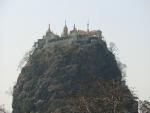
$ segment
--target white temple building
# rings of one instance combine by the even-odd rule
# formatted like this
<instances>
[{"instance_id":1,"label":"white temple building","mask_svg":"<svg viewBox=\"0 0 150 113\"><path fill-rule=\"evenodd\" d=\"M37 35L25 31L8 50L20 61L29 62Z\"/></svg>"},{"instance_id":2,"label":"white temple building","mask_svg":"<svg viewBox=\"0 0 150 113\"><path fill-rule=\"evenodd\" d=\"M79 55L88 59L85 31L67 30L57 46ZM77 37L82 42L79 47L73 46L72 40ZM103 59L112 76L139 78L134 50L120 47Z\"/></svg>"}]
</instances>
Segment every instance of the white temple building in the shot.
<instances>
[{"instance_id":1,"label":"white temple building","mask_svg":"<svg viewBox=\"0 0 150 113\"><path fill-rule=\"evenodd\" d=\"M87 43L95 43L101 40L102 40L103 36L102 38L102 31L100 30L91 30L90 32L89 26L89 22L87 25L87 29L86 31L82 30L76 28L75 24L74 23L73 29L73 31L72 29L69 33L68 28L66 24L66 20L65 23L62 34L60 35L62 36L57 35L51 31L50 24L49 25L48 29L46 33L43 37L43 39L39 39L38 42L35 43L35 46L38 47L46 47L51 44L51 45L53 44L72 43L76 43L80 44Z\"/></svg>"}]
</instances>

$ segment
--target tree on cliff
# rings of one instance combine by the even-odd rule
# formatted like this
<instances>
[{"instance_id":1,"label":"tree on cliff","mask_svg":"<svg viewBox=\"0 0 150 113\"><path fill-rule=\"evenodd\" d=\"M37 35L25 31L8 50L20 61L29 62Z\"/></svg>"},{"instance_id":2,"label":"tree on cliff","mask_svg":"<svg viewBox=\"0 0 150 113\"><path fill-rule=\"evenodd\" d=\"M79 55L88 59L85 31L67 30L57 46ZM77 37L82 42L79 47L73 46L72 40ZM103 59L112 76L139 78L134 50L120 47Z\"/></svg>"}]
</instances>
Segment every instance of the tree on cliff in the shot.
<instances>
[{"instance_id":1,"label":"tree on cliff","mask_svg":"<svg viewBox=\"0 0 150 113\"><path fill-rule=\"evenodd\" d=\"M100 92L102 92L102 94L95 97L82 96L78 97L78 101L77 104L80 112L87 113L94 113L96 112L96 108L93 107L93 104L97 103L98 105L103 106L103 110L101 110L101 112L108 113L122 113L131 107L133 106L129 103L129 100L137 99L137 97L133 96L134 94L133 95L130 91L129 93L128 87L123 84L123 82L114 80L104 80L100 79L96 81L99 88ZM135 107L137 106L136 104Z\"/></svg>"},{"instance_id":2,"label":"tree on cliff","mask_svg":"<svg viewBox=\"0 0 150 113\"><path fill-rule=\"evenodd\" d=\"M5 108L4 105L0 105L0 113L8 113Z\"/></svg>"},{"instance_id":3,"label":"tree on cliff","mask_svg":"<svg viewBox=\"0 0 150 113\"><path fill-rule=\"evenodd\" d=\"M140 112L138 113L150 113L150 102L149 102L145 100L146 101L139 101L139 110Z\"/></svg>"}]
</instances>

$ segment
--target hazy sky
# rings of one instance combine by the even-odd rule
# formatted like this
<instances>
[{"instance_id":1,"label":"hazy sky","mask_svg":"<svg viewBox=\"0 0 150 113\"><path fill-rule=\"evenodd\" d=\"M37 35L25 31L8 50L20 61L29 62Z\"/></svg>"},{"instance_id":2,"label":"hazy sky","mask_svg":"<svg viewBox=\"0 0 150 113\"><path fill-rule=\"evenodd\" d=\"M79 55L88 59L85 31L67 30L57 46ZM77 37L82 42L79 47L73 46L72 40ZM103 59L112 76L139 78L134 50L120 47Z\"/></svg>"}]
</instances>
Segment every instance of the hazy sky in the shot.
<instances>
[{"instance_id":1,"label":"hazy sky","mask_svg":"<svg viewBox=\"0 0 150 113\"><path fill-rule=\"evenodd\" d=\"M0 104L5 104L8 109L11 109L11 96L7 95L6 91L15 84L20 71L16 71L19 63L26 51L30 50L30 49L35 41L43 36L48 28L48 24L51 24L51 29L56 33L61 34L64 24L66 18L69 29L72 29L74 23L76 24L77 28L86 29L86 25L88 20L90 21L90 29L101 29L105 38L107 42L114 42L117 46L120 60L127 65L127 82L130 88L134 90L136 95L138 95L140 99L146 99L150 101L150 0L0 0Z\"/></svg>"}]
</instances>

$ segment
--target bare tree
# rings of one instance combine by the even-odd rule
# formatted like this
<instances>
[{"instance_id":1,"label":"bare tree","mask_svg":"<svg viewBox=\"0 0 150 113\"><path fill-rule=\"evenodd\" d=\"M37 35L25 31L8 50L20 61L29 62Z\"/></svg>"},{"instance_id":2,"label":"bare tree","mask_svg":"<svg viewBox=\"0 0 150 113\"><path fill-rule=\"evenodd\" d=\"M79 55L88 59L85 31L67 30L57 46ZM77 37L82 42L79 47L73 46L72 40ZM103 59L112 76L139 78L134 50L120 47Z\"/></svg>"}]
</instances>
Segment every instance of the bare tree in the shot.
<instances>
[{"instance_id":1,"label":"bare tree","mask_svg":"<svg viewBox=\"0 0 150 113\"><path fill-rule=\"evenodd\" d=\"M118 49L116 45L114 44L116 43L110 42L109 45L109 51L110 51L115 55L119 54L118 53Z\"/></svg>"},{"instance_id":2,"label":"bare tree","mask_svg":"<svg viewBox=\"0 0 150 113\"><path fill-rule=\"evenodd\" d=\"M22 69L23 66L28 62L30 57L33 53L36 47L34 45L31 50L25 53L24 57L23 57L18 66L18 69Z\"/></svg>"},{"instance_id":3,"label":"bare tree","mask_svg":"<svg viewBox=\"0 0 150 113\"><path fill-rule=\"evenodd\" d=\"M87 113L92 113L89 108L88 103L85 98L84 96L80 97L79 98L80 102L80 106L81 110L83 106L84 107Z\"/></svg>"},{"instance_id":4,"label":"bare tree","mask_svg":"<svg viewBox=\"0 0 150 113\"><path fill-rule=\"evenodd\" d=\"M146 101L139 101L139 112L142 113L150 113L150 102Z\"/></svg>"},{"instance_id":5,"label":"bare tree","mask_svg":"<svg viewBox=\"0 0 150 113\"><path fill-rule=\"evenodd\" d=\"M0 113L8 113L6 110L4 105L0 105Z\"/></svg>"},{"instance_id":6,"label":"bare tree","mask_svg":"<svg viewBox=\"0 0 150 113\"><path fill-rule=\"evenodd\" d=\"M6 90L6 94L10 95L8 96L13 96L13 88L11 86L8 90L7 92Z\"/></svg>"},{"instance_id":7,"label":"bare tree","mask_svg":"<svg viewBox=\"0 0 150 113\"><path fill-rule=\"evenodd\" d=\"M97 83L100 88L100 89L104 94L102 95L104 95L102 99L105 102L109 104L112 110L112 113L122 113L123 108L126 102L127 101L132 98L133 98L132 94L129 91L126 86L123 85L121 81L113 80L98 80ZM103 88L101 87L104 86Z\"/></svg>"}]
</instances>

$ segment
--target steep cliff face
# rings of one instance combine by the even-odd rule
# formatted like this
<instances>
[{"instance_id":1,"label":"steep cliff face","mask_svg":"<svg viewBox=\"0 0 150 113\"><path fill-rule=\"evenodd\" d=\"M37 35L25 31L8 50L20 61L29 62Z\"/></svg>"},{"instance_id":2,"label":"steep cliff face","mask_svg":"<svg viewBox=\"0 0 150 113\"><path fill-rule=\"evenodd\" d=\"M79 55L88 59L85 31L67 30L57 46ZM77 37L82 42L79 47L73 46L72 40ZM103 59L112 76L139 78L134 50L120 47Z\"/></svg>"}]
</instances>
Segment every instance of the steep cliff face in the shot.
<instances>
[{"instance_id":1,"label":"steep cliff face","mask_svg":"<svg viewBox=\"0 0 150 113\"><path fill-rule=\"evenodd\" d=\"M44 48L40 49L36 49L30 57L28 63L23 67L18 79L17 83L14 87L13 98L13 113L75 113L127 113L125 112L133 113L137 113L137 103L126 85L121 81L122 77L121 72L117 65L115 57L108 49L105 42L101 41L103 42L95 44L94 43L81 45L77 44L67 44L51 46Z\"/></svg>"}]
</instances>

